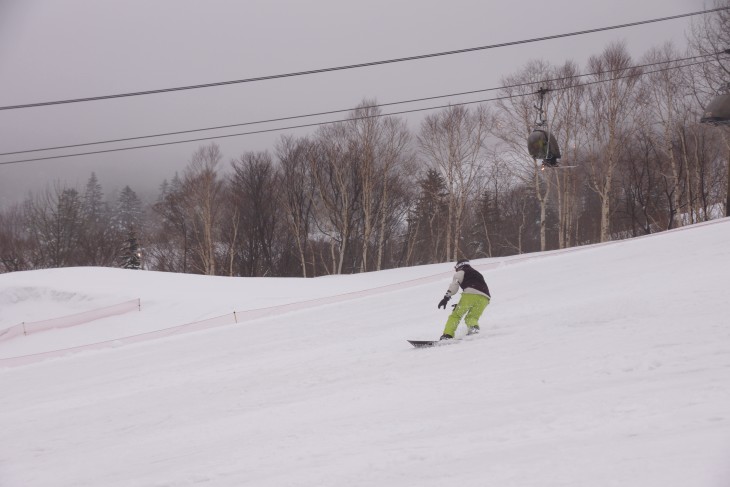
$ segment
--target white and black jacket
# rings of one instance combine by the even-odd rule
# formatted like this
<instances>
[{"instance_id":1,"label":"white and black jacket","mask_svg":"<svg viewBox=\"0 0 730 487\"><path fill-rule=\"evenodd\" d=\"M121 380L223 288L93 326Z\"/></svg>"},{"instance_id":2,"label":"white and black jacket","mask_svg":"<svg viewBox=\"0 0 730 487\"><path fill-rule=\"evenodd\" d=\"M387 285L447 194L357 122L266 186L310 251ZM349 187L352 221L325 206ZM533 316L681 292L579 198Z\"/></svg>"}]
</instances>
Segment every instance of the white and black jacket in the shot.
<instances>
[{"instance_id":1,"label":"white and black jacket","mask_svg":"<svg viewBox=\"0 0 730 487\"><path fill-rule=\"evenodd\" d=\"M451 284L445 295L449 297L457 293L460 287L465 294L474 294L483 295L490 299L491 297L490 292L482 274L477 271L470 266L466 265L455 273Z\"/></svg>"}]
</instances>

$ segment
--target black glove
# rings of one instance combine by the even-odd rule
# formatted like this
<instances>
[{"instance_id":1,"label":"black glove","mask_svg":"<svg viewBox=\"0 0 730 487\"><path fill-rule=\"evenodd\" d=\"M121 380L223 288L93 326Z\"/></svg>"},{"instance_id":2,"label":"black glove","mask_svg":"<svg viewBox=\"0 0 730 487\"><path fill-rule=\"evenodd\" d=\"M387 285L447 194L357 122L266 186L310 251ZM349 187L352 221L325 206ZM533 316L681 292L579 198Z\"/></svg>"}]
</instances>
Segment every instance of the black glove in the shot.
<instances>
[{"instance_id":1,"label":"black glove","mask_svg":"<svg viewBox=\"0 0 730 487\"><path fill-rule=\"evenodd\" d=\"M451 297L447 295L439 302L438 307L438 308L442 308L446 309L446 306Z\"/></svg>"}]
</instances>

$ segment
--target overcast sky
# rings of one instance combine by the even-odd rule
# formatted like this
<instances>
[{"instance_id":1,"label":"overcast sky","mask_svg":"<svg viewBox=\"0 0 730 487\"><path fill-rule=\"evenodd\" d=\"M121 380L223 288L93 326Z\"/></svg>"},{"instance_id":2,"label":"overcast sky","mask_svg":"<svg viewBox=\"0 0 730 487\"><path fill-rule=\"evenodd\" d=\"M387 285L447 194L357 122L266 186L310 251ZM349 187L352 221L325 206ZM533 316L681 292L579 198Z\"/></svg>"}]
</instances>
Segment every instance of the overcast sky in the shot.
<instances>
[{"instance_id":1,"label":"overcast sky","mask_svg":"<svg viewBox=\"0 0 730 487\"><path fill-rule=\"evenodd\" d=\"M579 0L525 1L483 0L371 0L365 1L331 0L0 0L0 106L7 106L194 85L288 73L490 45L681 14L711 7L701 0L615 0L608 2ZM532 59L541 58L556 64L572 59L582 67L589 56L600 53L611 41L623 40L637 61L648 49L670 42L684 49L688 18L523 45L350 70L146 96L14 110L0 110L0 153L227 125L354 107L366 97L382 103L496 87L502 77L514 73ZM128 184L143 197L156 192L160 182L183 170L200 142L145 149L0 166L0 208L21 200L31 191L36 193L57 180L81 189L93 170L109 196ZM59 151L0 156L0 162L29 158L234 133L333 119L333 116ZM304 136L315 129L297 129L277 133L218 139L227 162L247 151L272 150L281 134ZM456 98L400 106L393 109L410 109L468 100ZM423 114L407 117L414 133ZM489 92L467 99L489 98Z\"/></svg>"}]
</instances>

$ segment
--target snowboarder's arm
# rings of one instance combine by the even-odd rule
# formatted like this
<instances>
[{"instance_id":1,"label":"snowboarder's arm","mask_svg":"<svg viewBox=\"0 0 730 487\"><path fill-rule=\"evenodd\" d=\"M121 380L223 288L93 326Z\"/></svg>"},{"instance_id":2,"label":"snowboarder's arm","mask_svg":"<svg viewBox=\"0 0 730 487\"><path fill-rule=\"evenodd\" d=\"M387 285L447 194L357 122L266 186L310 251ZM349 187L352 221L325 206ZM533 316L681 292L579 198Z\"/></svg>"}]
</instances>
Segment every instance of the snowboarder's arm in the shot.
<instances>
[{"instance_id":1,"label":"snowboarder's arm","mask_svg":"<svg viewBox=\"0 0 730 487\"><path fill-rule=\"evenodd\" d=\"M446 296L451 296L455 294L459 291L460 285L464 278L465 272L462 270L455 272L452 282L449 287L446 293Z\"/></svg>"}]
</instances>

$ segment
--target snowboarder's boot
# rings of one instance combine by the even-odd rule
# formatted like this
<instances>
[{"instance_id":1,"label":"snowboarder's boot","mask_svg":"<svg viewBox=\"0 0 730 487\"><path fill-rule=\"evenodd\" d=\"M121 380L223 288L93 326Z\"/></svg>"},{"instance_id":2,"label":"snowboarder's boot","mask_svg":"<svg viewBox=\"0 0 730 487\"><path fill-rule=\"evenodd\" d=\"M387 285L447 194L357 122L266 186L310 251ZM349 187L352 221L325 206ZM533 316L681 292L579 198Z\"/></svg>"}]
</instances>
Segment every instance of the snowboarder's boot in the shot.
<instances>
[{"instance_id":1,"label":"snowboarder's boot","mask_svg":"<svg viewBox=\"0 0 730 487\"><path fill-rule=\"evenodd\" d=\"M440 340L446 340L453 339L453 336L447 334L443 334L440 338Z\"/></svg>"},{"instance_id":2,"label":"snowboarder's boot","mask_svg":"<svg viewBox=\"0 0 730 487\"><path fill-rule=\"evenodd\" d=\"M479 326L475 326L473 327L469 327L467 333L467 335L472 335L477 334L481 331L480 330Z\"/></svg>"}]
</instances>

